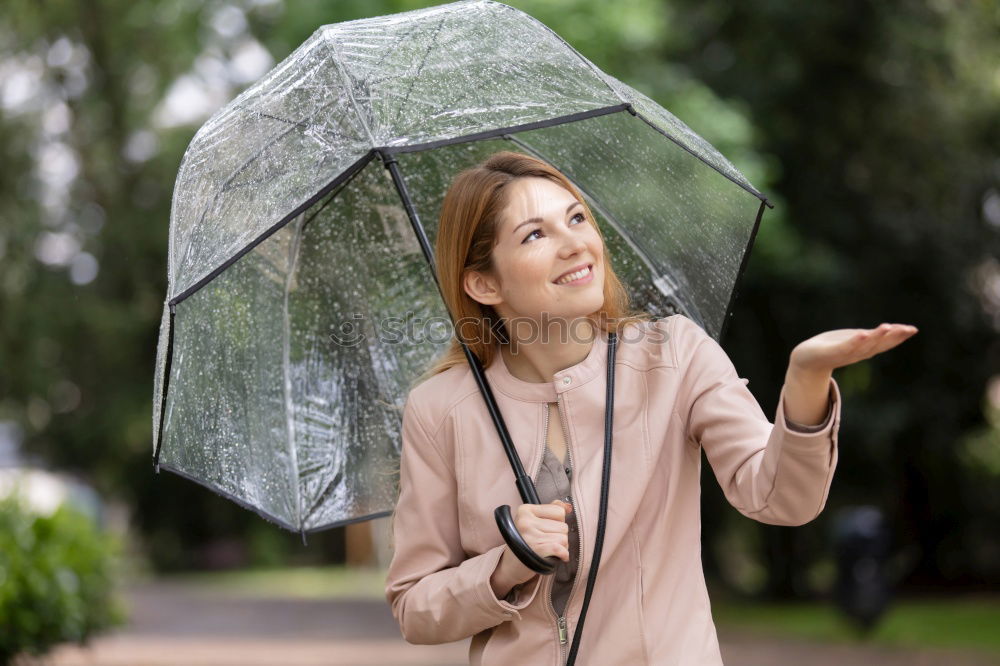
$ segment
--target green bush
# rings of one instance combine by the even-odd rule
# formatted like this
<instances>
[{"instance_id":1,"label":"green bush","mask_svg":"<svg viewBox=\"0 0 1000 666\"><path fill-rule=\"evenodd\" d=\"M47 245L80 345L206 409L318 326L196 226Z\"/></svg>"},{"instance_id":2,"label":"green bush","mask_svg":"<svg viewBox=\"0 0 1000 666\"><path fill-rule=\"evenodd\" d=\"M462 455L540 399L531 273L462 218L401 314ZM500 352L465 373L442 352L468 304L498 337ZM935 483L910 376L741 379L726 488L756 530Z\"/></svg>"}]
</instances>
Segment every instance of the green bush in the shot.
<instances>
[{"instance_id":1,"label":"green bush","mask_svg":"<svg viewBox=\"0 0 1000 666\"><path fill-rule=\"evenodd\" d=\"M0 666L9 664L17 654L40 655L60 642L73 641L83 643L96 633L124 621L124 612L115 594L114 575L119 557L120 547L117 540L100 532L89 517L65 505L48 516L32 514L17 499L16 495L0 500Z\"/></svg>"}]
</instances>

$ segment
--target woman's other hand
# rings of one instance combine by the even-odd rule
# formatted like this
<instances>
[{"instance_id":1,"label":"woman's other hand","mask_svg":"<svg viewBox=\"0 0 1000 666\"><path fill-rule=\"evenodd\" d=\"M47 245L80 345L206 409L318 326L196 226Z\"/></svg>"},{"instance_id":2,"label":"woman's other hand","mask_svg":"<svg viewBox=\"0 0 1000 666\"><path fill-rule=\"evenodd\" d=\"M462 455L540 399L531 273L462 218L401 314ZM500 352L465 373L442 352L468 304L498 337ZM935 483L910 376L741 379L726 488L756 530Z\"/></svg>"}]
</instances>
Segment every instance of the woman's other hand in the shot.
<instances>
[{"instance_id":1,"label":"woman's other hand","mask_svg":"<svg viewBox=\"0 0 1000 666\"><path fill-rule=\"evenodd\" d=\"M569 549L567 516L572 510L571 504L559 500L546 504L521 504L514 511L514 521L519 533L531 549L542 557L554 556L566 562L569 562ZM524 565L509 549L505 549L496 570L491 578L491 583L498 598L505 597L511 587L527 581L535 576L536 572Z\"/></svg>"}]
</instances>

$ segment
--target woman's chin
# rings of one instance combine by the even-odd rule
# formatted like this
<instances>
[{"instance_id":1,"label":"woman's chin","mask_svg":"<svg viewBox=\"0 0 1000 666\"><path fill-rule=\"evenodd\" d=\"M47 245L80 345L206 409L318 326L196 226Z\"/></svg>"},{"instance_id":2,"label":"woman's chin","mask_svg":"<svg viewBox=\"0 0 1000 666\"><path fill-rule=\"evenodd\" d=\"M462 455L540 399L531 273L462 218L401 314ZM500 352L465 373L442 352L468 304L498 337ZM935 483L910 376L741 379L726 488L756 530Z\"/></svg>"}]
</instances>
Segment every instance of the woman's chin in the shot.
<instances>
[{"instance_id":1,"label":"woman's chin","mask_svg":"<svg viewBox=\"0 0 1000 666\"><path fill-rule=\"evenodd\" d=\"M578 319L592 316L602 309L604 302L603 294L600 299L586 299L585 303L583 298L579 304L573 304L563 303L561 308L549 312L549 316L553 318L561 318L572 321Z\"/></svg>"}]
</instances>

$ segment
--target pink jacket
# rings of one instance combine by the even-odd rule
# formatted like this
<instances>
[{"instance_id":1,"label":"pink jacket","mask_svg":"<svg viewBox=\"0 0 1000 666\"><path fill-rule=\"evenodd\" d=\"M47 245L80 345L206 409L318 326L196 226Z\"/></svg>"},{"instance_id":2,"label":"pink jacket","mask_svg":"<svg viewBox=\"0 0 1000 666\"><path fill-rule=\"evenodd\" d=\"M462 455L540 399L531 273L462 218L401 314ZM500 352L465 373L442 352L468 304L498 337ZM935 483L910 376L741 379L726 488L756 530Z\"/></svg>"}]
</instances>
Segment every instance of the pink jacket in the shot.
<instances>
[{"instance_id":1,"label":"pink jacket","mask_svg":"<svg viewBox=\"0 0 1000 666\"><path fill-rule=\"evenodd\" d=\"M700 469L702 447L729 502L744 515L768 524L801 525L815 518L824 507L837 458L841 394L831 378L829 415L823 428L811 433L795 430L784 421L784 387L772 425L719 344L683 314L629 326L619 336L616 364L612 470L604 548L577 665L716 665L722 663L701 564ZM601 332L586 359L555 374L552 383L530 383L512 376L499 355L485 372L525 468L536 479L546 444L547 402L558 402L574 467L572 484L582 549L577 576L565 610L569 642L562 643L549 596L552 576L536 576L498 600L488 582L506 546L492 516L498 504L520 505L512 473L471 371L466 365L453 367L413 388L404 406L400 493L393 522L395 550L386 581L386 597L407 641L417 644L445 643L471 637L470 664L562 666L580 613L596 533L603 446L607 334Z\"/></svg>"}]
</instances>

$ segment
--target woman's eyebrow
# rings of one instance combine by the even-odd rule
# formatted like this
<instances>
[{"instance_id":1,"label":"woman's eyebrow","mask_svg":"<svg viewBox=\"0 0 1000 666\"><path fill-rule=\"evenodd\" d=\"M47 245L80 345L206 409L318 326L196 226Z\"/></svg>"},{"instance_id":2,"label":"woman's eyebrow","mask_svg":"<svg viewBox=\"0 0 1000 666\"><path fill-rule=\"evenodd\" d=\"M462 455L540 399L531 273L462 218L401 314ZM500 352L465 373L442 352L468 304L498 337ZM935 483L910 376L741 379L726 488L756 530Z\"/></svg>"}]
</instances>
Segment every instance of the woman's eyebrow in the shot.
<instances>
[{"instance_id":1,"label":"woman's eyebrow","mask_svg":"<svg viewBox=\"0 0 1000 666\"><path fill-rule=\"evenodd\" d=\"M512 234L517 232L520 227L528 224L537 223L542 223L542 218L537 217L533 217L526 220L516 226L512 232ZM579 201L573 201L567 208L565 212L568 213L576 206L581 205Z\"/></svg>"}]
</instances>

